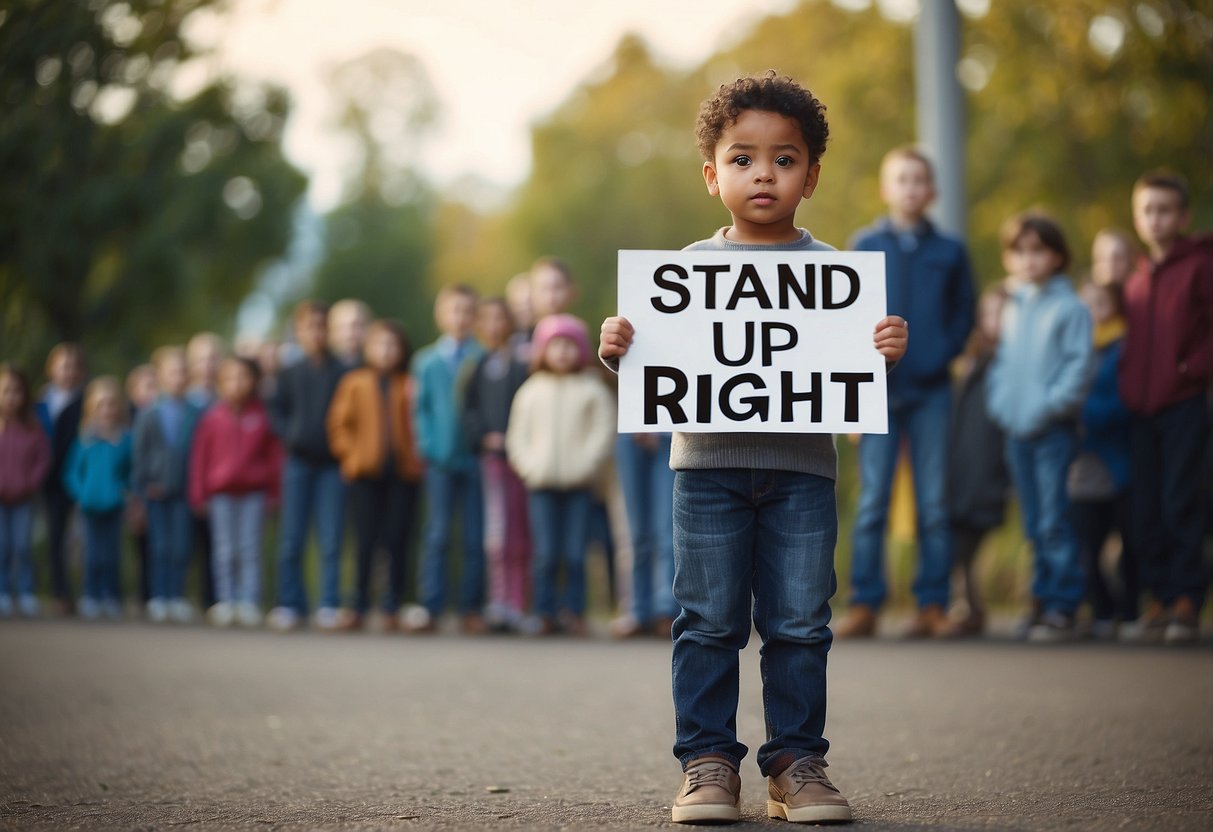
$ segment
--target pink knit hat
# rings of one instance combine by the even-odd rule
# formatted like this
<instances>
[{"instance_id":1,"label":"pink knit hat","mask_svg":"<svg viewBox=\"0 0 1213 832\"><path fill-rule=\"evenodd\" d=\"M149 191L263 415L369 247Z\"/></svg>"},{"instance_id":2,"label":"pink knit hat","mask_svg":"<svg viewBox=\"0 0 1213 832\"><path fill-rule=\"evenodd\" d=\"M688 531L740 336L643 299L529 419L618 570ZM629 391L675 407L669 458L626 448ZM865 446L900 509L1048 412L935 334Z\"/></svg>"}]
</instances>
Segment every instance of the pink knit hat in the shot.
<instances>
[{"instance_id":1,"label":"pink knit hat","mask_svg":"<svg viewBox=\"0 0 1213 832\"><path fill-rule=\"evenodd\" d=\"M531 350L533 368L540 366L548 343L555 337L567 337L574 341L578 348L580 359L578 369L583 369L590 363L591 353L586 324L580 319L572 315L564 314L554 314L543 317L538 323L533 331Z\"/></svg>"}]
</instances>

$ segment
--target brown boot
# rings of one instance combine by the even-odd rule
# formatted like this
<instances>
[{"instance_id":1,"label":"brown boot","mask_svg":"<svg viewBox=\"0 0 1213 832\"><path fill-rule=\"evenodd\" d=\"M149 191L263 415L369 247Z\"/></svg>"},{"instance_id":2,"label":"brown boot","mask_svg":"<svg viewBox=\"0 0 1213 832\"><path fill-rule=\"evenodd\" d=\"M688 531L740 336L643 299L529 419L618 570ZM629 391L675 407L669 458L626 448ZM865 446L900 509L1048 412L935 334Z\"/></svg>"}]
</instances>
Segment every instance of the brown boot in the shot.
<instances>
[{"instance_id":1,"label":"brown boot","mask_svg":"<svg viewBox=\"0 0 1213 832\"><path fill-rule=\"evenodd\" d=\"M841 639L871 638L876 635L877 625L877 615L871 607L861 604L853 604L847 613L832 629L835 637Z\"/></svg>"},{"instance_id":2,"label":"brown boot","mask_svg":"<svg viewBox=\"0 0 1213 832\"><path fill-rule=\"evenodd\" d=\"M901 633L903 639L916 639L940 637L947 635L949 628L949 622L941 605L932 604L921 608L916 615Z\"/></svg>"},{"instance_id":3,"label":"brown boot","mask_svg":"<svg viewBox=\"0 0 1213 832\"><path fill-rule=\"evenodd\" d=\"M685 780L672 805L672 820L676 823L731 823L739 820L740 790L741 783L737 769L728 759L717 755L706 755L690 762L685 770Z\"/></svg>"}]
</instances>

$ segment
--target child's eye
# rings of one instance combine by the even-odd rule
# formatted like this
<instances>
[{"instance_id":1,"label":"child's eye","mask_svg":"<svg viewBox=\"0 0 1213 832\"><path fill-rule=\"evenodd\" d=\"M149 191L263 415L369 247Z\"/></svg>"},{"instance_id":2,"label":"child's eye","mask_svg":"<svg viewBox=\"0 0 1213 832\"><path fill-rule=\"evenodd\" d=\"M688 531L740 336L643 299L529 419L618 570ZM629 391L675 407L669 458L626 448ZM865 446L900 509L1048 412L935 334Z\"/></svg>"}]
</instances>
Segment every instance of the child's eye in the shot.
<instances>
[{"instance_id":1,"label":"child's eye","mask_svg":"<svg viewBox=\"0 0 1213 832\"><path fill-rule=\"evenodd\" d=\"M779 156L775 161L776 165L780 167L785 168L790 167L794 162L793 158L786 156Z\"/></svg>"},{"instance_id":2,"label":"child's eye","mask_svg":"<svg viewBox=\"0 0 1213 832\"><path fill-rule=\"evenodd\" d=\"M751 158L745 155L740 155L734 159L734 164L740 167L746 167L751 166L752 162Z\"/></svg>"}]
</instances>

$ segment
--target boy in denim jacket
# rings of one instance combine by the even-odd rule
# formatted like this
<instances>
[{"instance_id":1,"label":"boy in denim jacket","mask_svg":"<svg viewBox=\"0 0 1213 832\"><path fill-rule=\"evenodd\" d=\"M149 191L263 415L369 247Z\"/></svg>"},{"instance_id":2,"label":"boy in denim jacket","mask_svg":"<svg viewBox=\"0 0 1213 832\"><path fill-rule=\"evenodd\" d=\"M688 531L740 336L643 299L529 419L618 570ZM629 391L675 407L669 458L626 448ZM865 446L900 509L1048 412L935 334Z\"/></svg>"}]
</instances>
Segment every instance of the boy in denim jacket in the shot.
<instances>
[{"instance_id":1,"label":"boy in denim jacket","mask_svg":"<svg viewBox=\"0 0 1213 832\"><path fill-rule=\"evenodd\" d=\"M737 767L748 749L737 740L736 723L739 689L739 652L750 638L751 618L763 642L762 663L767 739L756 755L759 768L768 779L768 815L796 822L848 821L850 805L825 775L826 658L831 642L829 600L836 590L833 557L837 534L835 492L836 454L830 434L674 433L670 465L676 471L674 501L675 598L682 609L673 626L673 694L677 723L674 751L684 769L685 781L672 806L672 820L685 823L738 821L741 785ZM697 131L708 193L721 198L733 223L686 250L737 251L832 251L795 223L795 209L815 192L828 133L823 104L796 82L770 74L725 85L701 107ZM635 332L626 318L610 317L602 325L599 356L611 366L627 352ZM908 334L904 319L890 315L875 325L874 347L892 363L904 354Z\"/></svg>"}]
</instances>

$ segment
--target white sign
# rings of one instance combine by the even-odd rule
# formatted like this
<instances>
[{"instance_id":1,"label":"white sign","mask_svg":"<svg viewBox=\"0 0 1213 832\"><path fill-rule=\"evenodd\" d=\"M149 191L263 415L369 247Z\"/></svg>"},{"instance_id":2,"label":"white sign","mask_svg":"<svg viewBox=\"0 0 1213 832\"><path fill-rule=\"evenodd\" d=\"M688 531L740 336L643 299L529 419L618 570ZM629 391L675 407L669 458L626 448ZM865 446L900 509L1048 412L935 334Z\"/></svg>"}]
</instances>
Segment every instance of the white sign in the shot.
<instances>
[{"instance_id":1,"label":"white sign","mask_svg":"<svg viewBox=\"0 0 1213 832\"><path fill-rule=\"evenodd\" d=\"M620 250L618 274L618 314L633 323L634 341L619 365L619 432L720 432L887 433L885 361L872 342L875 325L886 315L884 253L779 251L748 252Z\"/></svg>"}]
</instances>

